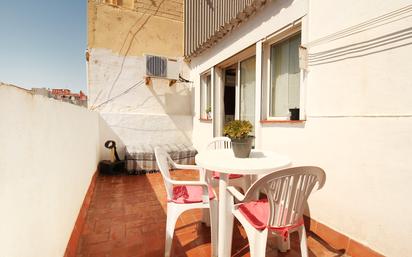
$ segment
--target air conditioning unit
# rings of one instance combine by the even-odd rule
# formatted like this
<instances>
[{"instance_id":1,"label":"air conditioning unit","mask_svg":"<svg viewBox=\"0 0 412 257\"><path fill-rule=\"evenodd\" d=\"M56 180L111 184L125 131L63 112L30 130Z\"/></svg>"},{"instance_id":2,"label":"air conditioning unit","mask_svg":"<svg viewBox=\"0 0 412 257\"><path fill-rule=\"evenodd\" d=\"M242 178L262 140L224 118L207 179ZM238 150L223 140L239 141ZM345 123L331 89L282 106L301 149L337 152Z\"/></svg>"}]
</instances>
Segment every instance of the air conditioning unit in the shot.
<instances>
[{"instance_id":1,"label":"air conditioning unit","mask_svg":"<svg viewBox=\"0 0 412 257\"><path fill-rule=\"evenodd\" d=\"M160 56L149 55L145 55L146 71L146 76L149 77L153 77L164 78L174 80L178 80L179 78L179 65L178 60Z\"/></svg>"}]
</instances>

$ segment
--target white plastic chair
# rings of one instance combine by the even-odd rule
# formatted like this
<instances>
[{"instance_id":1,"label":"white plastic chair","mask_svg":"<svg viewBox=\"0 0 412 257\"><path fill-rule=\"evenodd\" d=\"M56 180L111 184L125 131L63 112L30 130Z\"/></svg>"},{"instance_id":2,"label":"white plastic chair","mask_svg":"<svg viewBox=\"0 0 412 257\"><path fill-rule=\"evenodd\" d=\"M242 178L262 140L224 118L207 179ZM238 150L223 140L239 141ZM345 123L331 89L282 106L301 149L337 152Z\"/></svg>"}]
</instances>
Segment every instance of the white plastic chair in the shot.
<instances>
[{"instance_id":1,"label":"white plastic chair","mask_svg":"<svg viewBox=\"0 0 412 257\"><path fill-rule=\"evenodd\" d=\"M271 173L261 178L254 183L244 195L242 194L233 187L228 187L227 189L231 196L232 212L233 216L237 218L244 228L248 237L251 257L264 257L266 252L266 246L268 233L272 233L277 239L279 250L284 251L290 247L289 242L289 234L298 230L300 240L301 256L308 257L306 234L305 228L303 222L303 213L305 204L316 183L318 183L318 189L323 187L325 180L325 173L320 167L305 166L285 169ZM257 192L262 192L267 195L267 199L255 200ZM239 203L234 205L234 197ZM232 231L227 232L232 236ZM233 217L231 223L233 228Z\"/></svg>"},{"instance_id":2,"label":"white plastic chair","mask_svg":"<svg viewBox=\"0 0 412 257\"><path fill-rule=\"evenodd\" d=\"M229 174L229 186L232 186L240 188L244 191L245 193L250 185L250 178L251 177L242 175L234 174ZM210 141L206 147L206 150L229 149L233 148L232 147L231 139L227 137L215 137ZM218 180L220 175L218 172L212 171L211 178L212 178L211 182L214 187L218 187Z\"/></svg>"},{"instance_id":3,"label":"white plastic chair","mask_svg":"<svg viewBox=\"0 0 412 257\"><path fill-rule=\"evenodd\" d=\"M218 202L215 194L212 188L205 182L205 174L203 170L197 166L191 165L182 165L176 164L165 150L156 146L155 151L156 161L163 177L167 195L167 212L165 250L165 256L169 257L170 255L176 221L181 214L187 210L201 208L209 208L211 234L212 252L212 256L217 256L217 226L218 216L217 212L218 208ZM183 169L198 170L200 175L200 181L181 181L173 180L170 176L169 165L176 169Z\"/></svg>"}]
</instances>

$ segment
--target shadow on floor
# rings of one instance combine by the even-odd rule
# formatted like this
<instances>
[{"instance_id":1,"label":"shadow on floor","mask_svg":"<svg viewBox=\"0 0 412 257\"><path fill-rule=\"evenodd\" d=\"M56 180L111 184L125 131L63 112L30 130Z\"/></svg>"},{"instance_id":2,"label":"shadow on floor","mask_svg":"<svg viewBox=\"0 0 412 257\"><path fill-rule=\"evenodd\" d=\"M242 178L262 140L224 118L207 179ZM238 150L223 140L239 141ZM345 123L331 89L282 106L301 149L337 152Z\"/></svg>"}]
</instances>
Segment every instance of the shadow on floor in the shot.
<instances>
[{"instance_id":1,"label":"shadow on floor","mask_svg":"<svg viewBox=\"0 0 412 257\"><path fill-rule=\"evenodd\" d=\"M77 251L77 257L164 257L164 250L166 215L166 194L162 177L158 172L139 176L98 176L95 190ZM210 240L210 228L201 223L201 210L192 210L182 214L178 220L176 227L172 250L172 257L210 257L211 253ZM309 231L308 243L309 247L309 256L341 256L345 254L331 247L325 242ZM243 229L237 221L234 227L232 250L232 257L243 257L250 256L247 238ZM267 256L294 257L300 256L299 244L297 233L293 233L291 243L291 249L286 253L281 253L277 255L272 243L268 239ZM183 180L192 180L197 179L196 171L175 171L172 175L174 179Z\"/></svg>"}]
</instances>

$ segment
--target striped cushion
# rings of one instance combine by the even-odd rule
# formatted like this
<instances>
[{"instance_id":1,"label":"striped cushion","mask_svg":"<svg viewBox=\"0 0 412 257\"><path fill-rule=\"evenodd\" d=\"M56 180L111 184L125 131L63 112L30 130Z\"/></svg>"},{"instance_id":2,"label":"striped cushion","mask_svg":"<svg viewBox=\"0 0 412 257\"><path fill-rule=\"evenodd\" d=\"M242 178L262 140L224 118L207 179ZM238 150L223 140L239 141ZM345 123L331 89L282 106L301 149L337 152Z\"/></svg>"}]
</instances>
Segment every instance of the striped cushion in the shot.
<instances>
[{"instance_id":1,"label":"striped cushion","mask_svg":"<svg viewBox=\"0 0 412 257\"><path fill-rule=\"evenodd\" d=\"M159 146L166 150L174 161L179 164L195 164L195 155L197 154L197 150L193 146L189 145L181 144L167 144L163 145L146 145L126 146L126 168L129 173L141 173L142 170L143 173L148 172L158 171L158 169L154 152L155 147Z\"/></svg>"}]
</instances>

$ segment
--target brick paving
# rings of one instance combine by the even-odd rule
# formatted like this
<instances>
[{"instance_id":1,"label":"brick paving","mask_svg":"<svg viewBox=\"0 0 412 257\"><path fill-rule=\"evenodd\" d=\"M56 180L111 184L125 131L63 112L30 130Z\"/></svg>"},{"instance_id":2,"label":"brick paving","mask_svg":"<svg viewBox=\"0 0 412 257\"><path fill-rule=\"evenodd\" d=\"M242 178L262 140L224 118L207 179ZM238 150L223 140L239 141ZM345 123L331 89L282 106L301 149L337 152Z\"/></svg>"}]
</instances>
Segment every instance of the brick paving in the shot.
<instances>
[{"instance_id":1,"label":"brick paving","mask_svg":"<svg viewBox=\"0 0 412 257\"><path fill-rule=\"evenodd\" d=\"M161 175L157 173L138 176L98 176L95 190L77 251L77 257L159 257L164 256L164 249L166 214L166 193ZM210 229L200 222L201 210L194 210L183 213L177 222L173 244L172 257L209 257L211 249L210 244ZM334 249L309 232L308 244L310 256L328 257L333 256L347 256L340 251ZM232 257L243 257L250 256L246 234L239 223L235 223L233 236ZM290 251L276 255L276 251L274 251L269 239L266 256L295 257L300 255L297 233L293 233ZM175 171L173 176L177 179L184 180L191 180L196 179L196 173L192 171Z\"/></svg>"}]
</instances>

